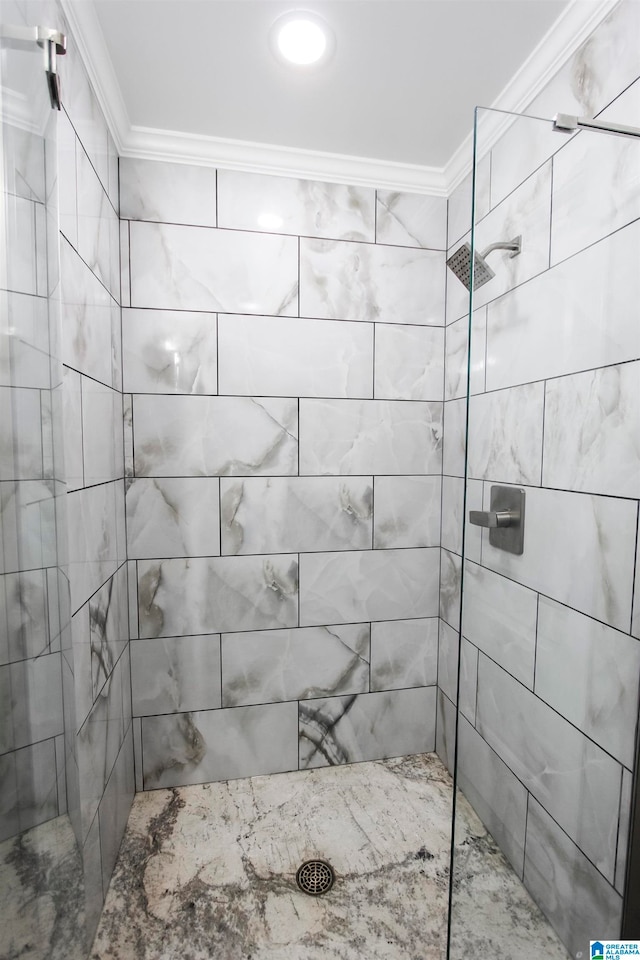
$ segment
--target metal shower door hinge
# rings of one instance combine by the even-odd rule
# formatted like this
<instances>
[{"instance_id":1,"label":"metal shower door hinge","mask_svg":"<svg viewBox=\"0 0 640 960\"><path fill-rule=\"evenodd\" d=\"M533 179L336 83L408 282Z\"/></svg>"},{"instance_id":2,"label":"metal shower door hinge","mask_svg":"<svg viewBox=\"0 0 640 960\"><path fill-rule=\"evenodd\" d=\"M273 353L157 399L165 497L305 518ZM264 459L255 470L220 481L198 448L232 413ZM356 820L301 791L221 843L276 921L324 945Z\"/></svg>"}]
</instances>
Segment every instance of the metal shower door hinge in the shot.
<instances>
[{"instance_id":1,"label":"metal shower door hinge","mask_svg":"<svg viewBox=\"0 0 640 960\"><path fill-rule=\"evenodd\" d=\"M61 110L60 78L57 69L57 57L66 53L67 38L63 33L51 28L39 26L34 27L16 26L5 24L0 24L0 41L4 41L7 46L19 48L28 48L35 44L43 48L45 60L45 71L52 109Z\"/></svg>"},{"instance_id":2,"label":"metal shower door hinge","mask_svg":"<svg viewBox=\"0 0 640 960\"><path fill-rule=\"evenodd\" d=\"M490 511L469 511L469 523L489 529L489 541L492 546L517 555L522 555L524 547L524 530L525 490L517 488L502 486L492 486L490 496Z\"/></svg>"}]
</instances>

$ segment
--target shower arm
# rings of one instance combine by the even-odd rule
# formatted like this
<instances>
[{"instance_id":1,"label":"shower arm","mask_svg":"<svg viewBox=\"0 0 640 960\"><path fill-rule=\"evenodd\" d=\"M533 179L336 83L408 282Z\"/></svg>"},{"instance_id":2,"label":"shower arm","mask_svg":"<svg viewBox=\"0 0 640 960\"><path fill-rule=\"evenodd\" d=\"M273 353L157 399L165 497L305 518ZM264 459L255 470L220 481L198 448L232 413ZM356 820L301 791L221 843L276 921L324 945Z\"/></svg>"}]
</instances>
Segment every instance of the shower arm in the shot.
<instances>
[{"instance_id":1,"label":"shower arm","mask_svg":"<svg viewBox=\"0 0 640 960\"><path fill-rule=\"evenodd\" d=\"M520 254L522 243L522 238L520 234L512 240L507 242L494 242L484 249L480 254L481 258L485 259L488 254L496 250L506 250L511 251L511 259Z\"/></svg>"}]
</instances>

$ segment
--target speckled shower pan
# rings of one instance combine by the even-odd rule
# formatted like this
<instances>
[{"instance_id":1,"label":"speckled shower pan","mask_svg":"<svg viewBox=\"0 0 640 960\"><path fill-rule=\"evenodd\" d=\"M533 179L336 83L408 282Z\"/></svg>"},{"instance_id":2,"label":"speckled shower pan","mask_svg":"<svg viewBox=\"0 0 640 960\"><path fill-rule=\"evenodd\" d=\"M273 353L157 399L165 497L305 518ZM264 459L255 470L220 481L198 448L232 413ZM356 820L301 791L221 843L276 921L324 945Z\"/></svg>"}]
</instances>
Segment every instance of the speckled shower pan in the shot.
<instances>
[{"instance_id":1,"label":"speckled shower pan","mask_svg":"<svg viewBox=\"0 0 640 960\"><path fill-rule=\"evenodd\" d=\"M435 754L417 756L142 793L136 796L92 952L93 960L330 960L444 960L446 948L452 782ZM456 933L461 959L470 948L489 946L482 918L490 915L493 942L508 942L522 960L544 957L563 960L567 955L471 808L463 802L458 841L466 862L456 891L466 925ZM296 888L296 872L302 861L316 857L329 860L337 872L334 888L322 897L310 897ZM493 957L504 957L493 945Z\"/></svg>"}]
</instances>

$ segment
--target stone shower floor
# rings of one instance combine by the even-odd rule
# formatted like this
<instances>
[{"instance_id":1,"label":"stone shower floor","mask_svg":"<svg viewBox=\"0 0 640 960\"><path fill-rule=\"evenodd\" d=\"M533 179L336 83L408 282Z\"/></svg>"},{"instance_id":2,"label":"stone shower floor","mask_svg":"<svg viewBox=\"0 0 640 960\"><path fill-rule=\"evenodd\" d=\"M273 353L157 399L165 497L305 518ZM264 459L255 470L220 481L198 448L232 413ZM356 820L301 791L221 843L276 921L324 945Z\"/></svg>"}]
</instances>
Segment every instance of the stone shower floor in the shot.
<instances>
[{"instance_id":1,"label":"stone shower floor","mask_svg":"<svg viewBox=\"0 0 640 960\"><path fill-rule=\"evenodd\" d=\"M445 955L452 780L435 754L417 756L136 794L93 948L91 960L334 960L443 960ZM465 875L456 881L456 933L452 955L457 960L484 955L503 960L566 960L567 954L469 806L462 799L458 842L464 851ZM330 861L338 874L333 890L318 899L300 892L295 885L295 871L304 860L317 857Z\"/></svg>"}]
</instances>

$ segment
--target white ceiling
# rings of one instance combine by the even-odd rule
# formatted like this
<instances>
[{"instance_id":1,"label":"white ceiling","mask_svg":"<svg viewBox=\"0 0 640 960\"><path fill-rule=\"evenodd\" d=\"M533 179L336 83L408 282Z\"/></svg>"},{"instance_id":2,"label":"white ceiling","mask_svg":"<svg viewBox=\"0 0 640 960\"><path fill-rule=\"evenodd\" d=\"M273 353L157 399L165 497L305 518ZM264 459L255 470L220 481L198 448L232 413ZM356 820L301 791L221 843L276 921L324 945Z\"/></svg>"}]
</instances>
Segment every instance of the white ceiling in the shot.
<instances>
[{"instance_id":1,"label":"white ceiling","mask_svg":"<svg viewBox=\"0 0 640 960\"><path fill-rule=\"evenodd\" d=\"M521 110L548 78L616 0L62 0L122 154L208 163L297 175L445 193L469 161L468 141L476 104ZM282 13L297 9L313 10L328 22L336 35L336 50L327 65L303 72L278 62L269 48L269 28Z\"/></svg>"},{"instance_id":2,"label":"white ceiling","mask_svg":"<svg viewBox=\"0 0 640 960\"><path fill-rule=\"evenodd\" d=\"M475 104L490 105L566 6L565 0L260 0L95 0L99 20L132 124L208 136L437 167L445 163L469 131ZM336 33L336 50L330 62L313 71L301 71L277 62L268 45L270 27L280 14L300 8L321 14Z\"/></svg>"}]
</instances>

